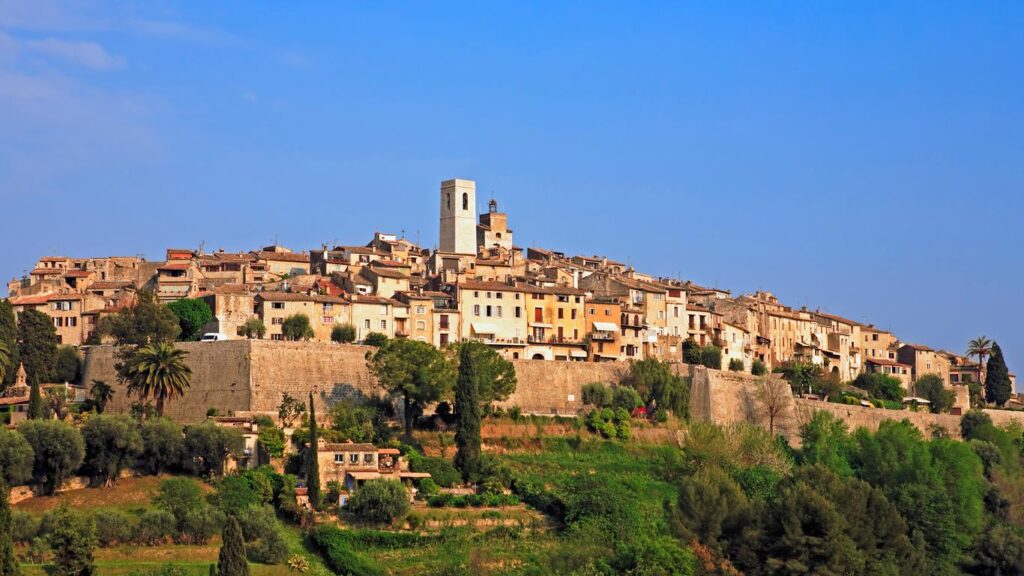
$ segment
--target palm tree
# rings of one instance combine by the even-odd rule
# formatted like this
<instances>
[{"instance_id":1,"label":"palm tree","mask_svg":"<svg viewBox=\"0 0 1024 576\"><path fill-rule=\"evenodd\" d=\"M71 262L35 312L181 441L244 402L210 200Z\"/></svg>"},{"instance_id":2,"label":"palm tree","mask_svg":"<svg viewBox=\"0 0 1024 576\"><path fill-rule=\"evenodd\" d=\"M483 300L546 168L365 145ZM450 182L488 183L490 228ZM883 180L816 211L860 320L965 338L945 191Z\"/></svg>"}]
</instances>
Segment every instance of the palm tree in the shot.
<instances>
[{"instance_id":1,"label":"palm tree","mask_svg":"<svg viewBox=\"0 0 1024 576\"><path fill-rule=\"evenodd\" d=\"M2 382L6 376L8 371L11 367L12 350L9 347L4 341L0 341L0 382Z\"/></svg>"},{"instance_id":2,"label":"palm tree","mask_svg":"<svg viewBox=\"0 0 1024 576\"><path fill-rule=\"evenodd\" d=\"M102 414L106 406L110 401L114 395L114 391L112 387L103 381L98 380L94 380L90 389L90 395L96 407L97 413Z\"/></svg>"},{"instance_id":3,"label":"palm tree","mask_svg":"<svg viewBox=\"0 0 1024 576\"><path fill-rule=\"evenodd\" d=\"M129 378L128 389L129 394L136 394L143 399L150 397L155 398L157 415L163 416L165 401L182 396L190 386L191 370L184 362L188 352L175 348L172 343L158 342L142 346L132 356L128 371Z\"/></svg>"},{"instance_id":4,"label":"palm tree","mask_svg":"<svg viewBox=\"0 0 1024 576\"><path fill-rule=\"evenodd\" d=\"M975 339L970 340L966 355L970 357L974 356L978 358L978 371L979 383L984 384L984 376L983 372L985 368L985 358L991 354L993 342L985 336L981 336Z\"/></svg>"}]
</instances>

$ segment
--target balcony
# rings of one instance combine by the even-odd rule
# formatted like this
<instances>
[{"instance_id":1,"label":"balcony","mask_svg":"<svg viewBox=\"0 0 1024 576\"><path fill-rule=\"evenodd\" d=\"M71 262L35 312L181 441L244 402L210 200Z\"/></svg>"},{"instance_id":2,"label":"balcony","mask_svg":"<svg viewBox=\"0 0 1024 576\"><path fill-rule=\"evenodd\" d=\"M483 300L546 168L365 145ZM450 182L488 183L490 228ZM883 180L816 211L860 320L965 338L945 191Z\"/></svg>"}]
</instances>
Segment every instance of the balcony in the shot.
<instances>
[{"instance_id":1,"label":"balcony","mask_svg":"<svg viewBox=\"0 0 1024 576\"><path fill-rule=\"evenodd\" d=\"M563 337L554 336L542 337L537 337L533 335L529 335L527 341L531 344L581 344L582 340Z\"/></svg>"},{"instance_id":2,"label":"balcony","mask_svg":"<svg viewBox=\"0 0 1024 576\"><path fill-rule=\"evenodd\" d=\"M617 333L613 332L605 331L595 331L591 333L591 340L596 341L614 341Z\"/></svg>"}]
</instances>

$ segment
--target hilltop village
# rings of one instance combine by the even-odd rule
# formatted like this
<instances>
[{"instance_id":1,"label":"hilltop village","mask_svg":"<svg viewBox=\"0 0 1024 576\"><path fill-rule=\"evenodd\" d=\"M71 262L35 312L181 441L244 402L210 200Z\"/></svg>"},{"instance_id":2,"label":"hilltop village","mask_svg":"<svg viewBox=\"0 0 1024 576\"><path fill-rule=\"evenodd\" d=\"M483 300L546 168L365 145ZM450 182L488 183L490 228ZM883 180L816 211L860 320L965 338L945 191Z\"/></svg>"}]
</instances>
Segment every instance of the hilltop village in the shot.
<instances>
[{"instance_id":1,"label":"hilltop village","mask_svg":"<svg viewBox=\"0 0 1024 576\"><path fill-rule=\"evenodd\" d=\"M220 339L246 338L287 339L286 320L299 315L307 317L309 329L301 338L322 341L338 340L339 327L346 327L351 341L362 342L379 336L420 340L439 347L468 338L485 342L507 358L575 362L629 361L647 358L683 362L685 348L718 349L721 370L765 372L793 362L815 365L838 381L851 381L866 372L895 376L907 390L923 375L936 374L956 395L956 408L969 409L967 383L983 381L979 363L957 354L902 340L894 333L821 311L787 306L769 291L735 296L730 291L649 275L605 257L570 255L551 249L517 247L508 217L492 199L485 214L476 214L476 182L457 178L441 182L438 250L427 249L395 234L377 233L366 244L344 245L299 251L275 245L240 253L169 248L163 261L152 262L140 257L42 257L27 276L8 283L9 300L16 313L32 308L51 316L61 344L77 345L100 342L96 330L100 318L132 305L139 290L150 290L162 303L197 297L209 304L214 320L202 330Z\"/></svg>"}]
</instances>

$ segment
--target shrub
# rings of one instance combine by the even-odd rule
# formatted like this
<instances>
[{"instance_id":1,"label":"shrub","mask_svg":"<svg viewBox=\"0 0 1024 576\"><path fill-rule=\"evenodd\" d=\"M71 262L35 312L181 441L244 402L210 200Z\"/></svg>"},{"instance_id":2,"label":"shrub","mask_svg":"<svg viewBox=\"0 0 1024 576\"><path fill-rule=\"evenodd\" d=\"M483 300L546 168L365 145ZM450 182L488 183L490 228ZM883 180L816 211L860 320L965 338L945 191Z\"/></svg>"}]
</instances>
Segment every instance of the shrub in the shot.
<instances>
[{"instance_id":1,"label":"shrub","mask_svg":"<svg viewBox=\"0 0 1024 576\"><path fill-rule=\"evenodd\" d=\"M247 478L241 475L231 475L222 479L212 500L225 514L237 514L251 506L262 504L263 499L261 494Z\"/></svg>"},{"instance_id":2,"label":"shrub","mask_svg":"<svg viewBox=\"0 0 1024 576\"><path fill-rule=\"evenodd\" d=\"M733 359L730 359L728 366L728 370L734 372L743 372L745 367L743 361L734 357Z\"/></svg>"},{"instance_id":3,"label":"shrub","mask_svg":"<svg viewBox=\"0 0 1024 576\"><path fill-rule=\"evenodd\" d=\"M355 327L351 324L343 324L334 327L331 332L331 341L338 343L351 343L355 341L356 335Z\"/></svg>"},{"instance_id":4,"label":"shrub","mask_svg":"<svg viewBox=\"0 0 1024 576\"><path fill-rule=\"evenodd\" d=\"M364 344L370 346L381 347L389 340L385 334L374 332L370 332L365 336L364 340Z\"/></svg>"},{"instance_id":5,"label":"shrub","mask_svg":"<svg viewBox=\"0 0 1024 576\"><path fill-rule=\"evenodd\" d=\"M628 386L620 385L613 388L611 406L617 409L622 409L630 412L635 408L645 405L637 391Z\"/></svg>"},{"instance_id":6,"label":"shrub","mask_svg":"<svg viewBox=\"0 0 1024 576\"><path fill-rule=\"evenodd\" d=\"M583 386L581 390L581 399L583 404L602 408L612 403L612 391L606 384L599 382L593 382Z\"/></svg>"},{"instance_id":7,"label":"shrub","mask_svg":"<svg viewBox=\"0 0 1024 576\"><path fill-rule=\"evenodd\" d=\"M12 519L11 524L12 540L17 543L24 544L28 544L39 534L40 528L40 520L33 514L19 510L12 510Z\"/></svg>"},{"instance_id":8,"label":"shrub","mask_svg":"<svg viewBox=\"0 0 1024 576\"><path fill-rule=\"evenodd\" d=\"M700 364L712 369L720 370L722 366L722 362L721 349L715 346L706 346L701 348L700 354L701 358Z\"/></svg>"},{"instance_id":9,"label":"shrub","mask_svg":"<svg viewBox=\"0 0 1024 576\"><path fill-rule=\"evenodd\" d=\"M288 548L281 535L277 519L273 508L268 505L258 506L254 505L242 510L237 517L246 543L246 554L253 561L265 564L280 564L284 562L287 556Z\"/></svg>"},{"instance_id":10,"label":"shrub","mask_svg":"<svg viewBox=\"0 0 1024 576\"><path fill-rule=\"evenodd\" d=\"M438 457L429 457L416 455L416 457L409 456L409 462L410 470L416 472L426 472L430 473L433 480L438 486L449 488L458 484L462 481L461 475L455 467L446 459Z\"/></svg>"},{"instance_id":11,"label":"shrub","mask_svg":"<svg viewBox=\"0 0 1024 576\"><path fill-rule=\"evenodd\" d=\"M145 511L140 518L134 538L137 543L144 545L151 546L163 543L175 533L176 518L167 510L159 508L153 508Z\"/></svg>"},{"instance_id":12,"label":"shrub","mask_svg":"<svg viewBox=\"0 0 1024 576\"><path fill-rule=\"evenodd\" d=\"M138 517L123 511L115 509L99 509L92 513L96 529L97 542L102 547L108 547L118 544L130 542L138 526Z\"/></svg>"},{"instance_id":13,"label":"shrub","mask_svg":"<svg viewBox=\"0 0 1024 576\"><path fill-rule=\"evenodd\" d=\"M751 374L757 376L762 376L767 374L767 368L764 362L759 359L755 359L752 363L751 368Z\"/></svg>"},{"instance_id":14,"label":"shrub","mask_svg":"<svg viewBox=\"0 0 1024 576\"><path fill-rule=\"evenodd\" d=\"M519 421L522 416L522 411L521 407L517 406L513 406L508 409L508 417L514 421Z\"/></svg>"},{"instance_id":15,"label":"shrub","mask_svg":"<svg viewBox=\"0 0 1024 576\"><path fill-rule=\"evenodd\" d=\"M385 576L385 570L373 559L360 553L345 539L343 531L334 526L326 525L319 527L312 532L312 540L322 555L329 568L337 574L345 574L349 576Z\"/></svg>"},{"instance_id":16,"label":"shrub","mask_svg":"<svg viewBox=\"0 0 1024 576\"><path fill-rule=\"evenodd\" d=\"M418 496L422 499L426 499L439 493L440 488L432 478L424 478L419 481L417 488L418 488Z\"/></svg>"},{"instance_id":17,"label":"shrub","mask_svg":"<svg viewBox=\"0 0 1024 576\"><path fill-rule=\"evenodd\" d=\"M389 523L404 518L409 512L409 499L408 494L400 482L389 480L369 480L349 498L346 509L353 514L361 519L374 522Z\"/></svg>"},{"instance_id":18,"label":"shrub","mask_svg":"<svg viewBox=\"0 0 1024 576\"><path fill-rule=\"evenodd\" d=\"M210 476L223 474L224 465L229 455L241 456L244 445L242 435L238 429L221 427L210 421L197 425L188 427L185 432L184 445L185 464L188 469L197 475Z\"/></svg>"},{"instance_id":19,"label":"shrub","mask_svg":"<svg viewBox=\"0 0 1024 576\"><path fill-rule=\"evenodd\" d=\"M193 544L204 543L220 530L224 517L204 500L200 485L197 481L189 478L171 478L161 482L158 488L158 494L152 499L156 506L170 512L175 519L176 541Z\"/></svg>"}]
</instances>

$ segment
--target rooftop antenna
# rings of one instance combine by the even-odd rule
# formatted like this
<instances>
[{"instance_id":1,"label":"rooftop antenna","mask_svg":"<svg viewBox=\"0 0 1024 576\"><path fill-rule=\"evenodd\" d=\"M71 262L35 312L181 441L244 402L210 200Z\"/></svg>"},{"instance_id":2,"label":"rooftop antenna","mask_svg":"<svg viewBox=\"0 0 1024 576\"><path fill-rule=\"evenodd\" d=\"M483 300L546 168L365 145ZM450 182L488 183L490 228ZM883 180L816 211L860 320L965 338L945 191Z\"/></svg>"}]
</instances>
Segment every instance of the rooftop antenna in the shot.
<instances>
[{"instance_id":1,"label":"rooftop antenna","mask_svg":"<svg viewBox=\"0 0 1024 576\"><path fill-rule=\"evenodd\" d=\"M419 246L420 246L420 232L418 229L415 231L416 235L416 245Z\"/></svg>"},{"instance_id":2,"label":"rooftop antenna","mask_svg":"<svg viewBox=\"0 0 1024 576\"><path fill-rule=\"evenodd\" d=\"M401 239L405 239L405 228L401 229Z\"/></svg>"}]
</instances>

